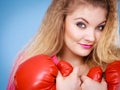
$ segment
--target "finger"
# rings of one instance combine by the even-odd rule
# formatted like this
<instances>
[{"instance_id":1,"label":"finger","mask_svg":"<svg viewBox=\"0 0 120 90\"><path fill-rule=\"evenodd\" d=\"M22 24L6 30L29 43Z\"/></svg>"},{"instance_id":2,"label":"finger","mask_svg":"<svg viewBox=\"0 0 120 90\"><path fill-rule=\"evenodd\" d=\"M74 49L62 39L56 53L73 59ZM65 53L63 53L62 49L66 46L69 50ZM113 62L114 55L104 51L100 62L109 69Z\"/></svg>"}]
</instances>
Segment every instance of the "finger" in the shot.
<instances>
[{"instance_id":1,"label":"finger","mask_svg":"<svg viewBox=\"0 0 120 90\"><path fill-rule=\"evenodd\" d=\"M63 78L63 77L60 71L58 71L57 78L58 79Z\"/></svg>"},{"instance_id":2,"label":"finger","mask_svg":"<svg viewBox=\"0 0 120 90\"><path fill-rule=\"evenodd\" d=\"M88 84L92 82L98 83L98 82L94 80L87 76L83 75L82 74L81 79L82 83L88 83Z\"/></svg>"},{"instance_id":3,"label":"finger","mask_svg":"<svg viewBox=\"0 0 120 90\"><path fill-rule=\"evenodd\" d=\"M87 76L83 75L82 74L81 79L83 82L87 80L88 79L89 79Z\"/></svg>"},{"instance_id":4,"label":"finger","mask_svg":"<svg viewBox=\"0 0 120 90\"><path fill-rule=\"evenodd\" d=\"M84 90L85 89L86 90L85 88L87 84L88 83L89 83L87 79L88 79L87 76L83 75L81 77L81 86L82 90Z\"/></svg>"},{"instance_id":5,"label":"finger","mask_svg":"<svg viewBox=\"0 0 120 90\"><path fill-rule=\"evenodd\" d=\"M107 86L107 83L103 77L101 83L101 84L105 86Z\"/></svg>"}]
</instances>

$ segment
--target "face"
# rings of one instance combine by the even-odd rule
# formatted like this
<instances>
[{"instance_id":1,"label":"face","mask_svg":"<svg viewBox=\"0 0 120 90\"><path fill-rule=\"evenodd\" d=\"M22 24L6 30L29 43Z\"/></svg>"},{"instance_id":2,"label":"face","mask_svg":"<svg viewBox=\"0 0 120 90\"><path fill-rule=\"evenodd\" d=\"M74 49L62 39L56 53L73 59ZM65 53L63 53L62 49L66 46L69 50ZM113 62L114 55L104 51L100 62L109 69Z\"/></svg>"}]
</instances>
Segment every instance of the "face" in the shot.
<instances>
[{"instance_id":1,"label":"face","mask_svg":"<svg viewBox=\"0 0 120 90\"><path fill-rule=\"evenodd\" d=\"M65 53L69 53L81 56L86 56L90 54L90 53L96 45L96 44L100 38L101 35L103 31L104 25L105 27L106 19L107 11L104 9L100 7L95 7L88 5L90 6L84 7L86 6L81 6L76 9L72 14L67 15L65 22L65 33L64 37L65 45L64 50L65 48Z\"/></svg>"}]
</instances>

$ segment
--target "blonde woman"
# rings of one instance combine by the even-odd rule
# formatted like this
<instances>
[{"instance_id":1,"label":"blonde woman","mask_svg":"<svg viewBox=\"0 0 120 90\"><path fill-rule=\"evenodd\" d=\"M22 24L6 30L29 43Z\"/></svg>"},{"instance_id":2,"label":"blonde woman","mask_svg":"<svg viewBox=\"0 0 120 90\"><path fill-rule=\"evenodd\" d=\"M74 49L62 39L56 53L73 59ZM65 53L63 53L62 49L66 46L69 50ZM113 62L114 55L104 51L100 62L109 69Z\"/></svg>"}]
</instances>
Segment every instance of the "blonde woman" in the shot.
<instances>
[{"instance_id":1,"label":"blonde woman","mask_svg":"<svg viewBox=\"0 0 120 90\"><path fill-rule=\"evenodd\" d=\"M99 66L102 68L103 72L106 72L106 76L109 75L106 71L109 64L117 60L119 61L115 65L118 73L117 80L120 79L120 71L118 70L120 57L120 49L119 38L118 25L117 4L117 0L53 0L50 6L47 11L40 29L37 33L33 40L27 46L22 52L22 53L16 62L8 84L7 90L15 90L13 89L22 90L77 90L107 90L107 83L108 85L108 89L115 90L119 90L120 85L120 81L118 80L118 84L114 85L115 86L110 85L108 80L104 80L104 78L99 82L93 80L89 77L87 75L89 71L92 67ZM59 61L65 61L69 68L73 67L68 74L64 76L65 71L63 70L65 66L59 67ZM41 77L50 74L53 70L52 75L56 74L54 80L49 77ZM51 64L54 68L44 72L44 70L51 68ZM62 76L58 70L63 71ZM50 84L46 83L48 79L49 83ZM37 74L33 75L33 74L37 72ZM43 74L43 72L46 73L48 74ZM48 63L49 61L50 59L50 63ZM40 79L44 79L43 81Z\"/></svg>"}]
</instances>

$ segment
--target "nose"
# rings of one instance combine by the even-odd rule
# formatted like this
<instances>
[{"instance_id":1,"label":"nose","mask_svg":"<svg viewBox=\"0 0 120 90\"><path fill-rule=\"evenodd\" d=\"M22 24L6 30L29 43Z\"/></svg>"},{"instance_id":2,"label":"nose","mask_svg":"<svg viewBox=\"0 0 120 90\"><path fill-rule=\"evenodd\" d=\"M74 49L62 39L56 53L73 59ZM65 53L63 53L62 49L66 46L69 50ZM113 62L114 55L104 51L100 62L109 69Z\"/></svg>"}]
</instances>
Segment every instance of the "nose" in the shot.
<instances>
[{"instance_id":1,"label":"nose","mask_svg":"<svg viewBox=\"0 0 120 90\"><path fill-rule=\"evenodd\" d=\"M95 42L96 38L95 37L95 30L94 29L90 29L86 31L86 33L85 40L91 42Z\"/></svg>"}]
</instances>

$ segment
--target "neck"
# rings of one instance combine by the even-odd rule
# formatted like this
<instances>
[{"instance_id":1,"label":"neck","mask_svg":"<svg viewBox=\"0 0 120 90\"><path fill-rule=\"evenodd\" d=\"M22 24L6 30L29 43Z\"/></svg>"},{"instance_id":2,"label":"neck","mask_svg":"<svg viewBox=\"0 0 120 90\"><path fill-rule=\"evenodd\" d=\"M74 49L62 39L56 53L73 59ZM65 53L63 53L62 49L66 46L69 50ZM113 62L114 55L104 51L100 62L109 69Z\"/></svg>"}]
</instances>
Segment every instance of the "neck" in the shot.
<instances>
[{"instance_id":1,"label":"neck","mask_svg":"<svg viewBox=\"0 0 120 90\"><path fill-rule=\"evenodd\" d=\"M79 75L87 75L87 74L89 70L89 66L85 63L84 59L85 58L81 56L73 53L67 48L65 48L62 50L61 51L58 55L58 59L60 60L64 60L72 65L73 68L78 67L79 69Z\"/></svg>"},{"instance_id":2,"label":"neck","mask_svg":"<svg viewBox=\"0 0 120 90\"><path fill-rule=\"evenodd\" d=\"M89 70L89 69L88 65L84 62L83 57L78 56L76 55L72 55L68 53L64 53L66 54L63 53L59 55L58 56L59 60L63 60L71 64L73 68L78 67L79 69L79 75L87 75L87 74Z\"/></svg>"},{"instance_id":3,"label":"neck","mask_svg":"<svg viewBox=\"0 0 120 90\"><path fill-rule=\"evenodd\" d=\"M72 53L71 52L67 52L63 51L65 52L61 51L63 52L58 55L59 60L63 60L68 62L69 63L74 67L84 65L85 64L83 59L84 58L80 56Z\"/></svg>"}]
</instances>

